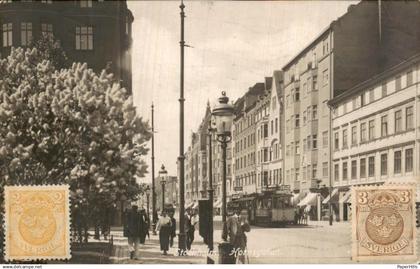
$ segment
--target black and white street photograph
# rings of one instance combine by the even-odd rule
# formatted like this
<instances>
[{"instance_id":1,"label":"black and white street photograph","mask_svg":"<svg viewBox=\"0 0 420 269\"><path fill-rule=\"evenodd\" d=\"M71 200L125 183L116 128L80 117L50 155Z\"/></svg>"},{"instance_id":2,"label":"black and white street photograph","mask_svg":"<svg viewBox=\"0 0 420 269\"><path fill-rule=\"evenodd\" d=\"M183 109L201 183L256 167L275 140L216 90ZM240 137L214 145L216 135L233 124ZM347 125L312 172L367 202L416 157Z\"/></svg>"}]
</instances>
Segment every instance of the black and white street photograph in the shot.
<instances>
[{"instance_id":1,"label":"black and white street photograph","mask_svg":"<svg viewBox=\"0 0 420 269\"><path fill-rule=\"evenodd\" d=\"M3 268L25 268L12 266L38 265L30 268L60 268L77 264L86 266L108 264L114 267L155 264L301 264L305 265L336 264L416 264L419 260L418 243L420 208L420 0L291 1L167 0L0 0L0 263Z\"/></svg>"}]
</instances>

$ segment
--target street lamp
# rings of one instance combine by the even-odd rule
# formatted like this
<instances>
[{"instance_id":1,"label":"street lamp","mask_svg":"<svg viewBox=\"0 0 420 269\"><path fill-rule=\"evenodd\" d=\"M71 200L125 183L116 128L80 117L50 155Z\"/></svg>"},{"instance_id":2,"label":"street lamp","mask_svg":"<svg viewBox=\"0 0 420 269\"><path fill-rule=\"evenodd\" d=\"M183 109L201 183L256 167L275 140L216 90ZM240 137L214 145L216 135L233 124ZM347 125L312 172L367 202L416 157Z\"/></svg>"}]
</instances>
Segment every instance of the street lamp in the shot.
<instances>
[{"instance_id":1,"label":"street lamp","mask_svg":"<svg viewBox=\"0 0 420 269\"><path fill-rule=\"evenodd\" d=\"M166 172L165 167L162 163L161 170L159 172L160 181L162 185L162 208L161 212L163 212L165 205L165 186L167 179L167 170Z\"/></svg>"},{"instance_id":2,"label":"street lamp","mask_svg":"<svg viewBox=\"0 0 420 269\"><path fill-rule=\"evenodd\" d=\"M212 145L213 133L216 129L212 128L213 120L213 116L211 116L211 118L209 122L208 131L209 142L208 147L209 145L208 162L208 176L209 180L208 195L210 204L209 215L209 219L210 221L209 226L208 241L208 245L209 253L212 254L213 252L214 247L213 240L213 228L214 230L213 223L213 199L214 195L213 184L213 173L212 168L213 170L212 164L213 160L212 159ZM215 262L208 257L207 262L208 264L212 264Z\"/></svg>"},{"instance_id":3,"label":"street lamp","mask_svg":"<svg viewBox=\"0 0 420 269\"><path fill-rule=\"evenodd\" d=\"M213 114L216 126L217 141L220 142L222 150L222 159L223 163L222 168L222 217L223 227L222 238L224 241L219 246L219 263L223 264L228 263L234 263L234 255L230 255L231 248L232 248L231 244L227 242L227 235L226 218L227 214L226 193L226 183L227 179L226 170L226 164L227 158L226 153L227 145L231 140L231 128L233 120L234 112L234 107L228 103L229 99L223 90L221 98L219 96L219 102L213 110L212 113Z\"/></svg>"},{"instance_id":4,"label":"street lamp","mask_svg":"<svg viewBox=\"0 0 420 269\"><path fill-rule=\"evenodd\" d=\"M150 220L149 206L150 192L150 188L148 184L145 190L147 200L146 201L146 206L147 206L146 210L148 221Z\"/></svg>"}]
</instances>

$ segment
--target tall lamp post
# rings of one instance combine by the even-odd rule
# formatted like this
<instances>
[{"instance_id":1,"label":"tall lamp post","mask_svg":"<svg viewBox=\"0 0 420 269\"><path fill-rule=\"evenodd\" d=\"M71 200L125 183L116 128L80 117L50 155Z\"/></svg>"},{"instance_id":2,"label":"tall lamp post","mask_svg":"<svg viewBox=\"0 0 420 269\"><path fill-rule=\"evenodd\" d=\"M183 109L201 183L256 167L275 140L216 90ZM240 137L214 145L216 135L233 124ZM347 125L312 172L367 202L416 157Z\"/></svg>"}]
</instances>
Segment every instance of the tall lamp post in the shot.
<instances>
[{"instance_id":1,"label":"tall lamp post","mask_svg":"<svg viewBox=\"0 0 420 269\"><path fill-rule=\"evenodd\" d=\"M181 0L180 11L181 26L180 33L180 96L179 100L180 108L180 133L179 137L180 141L179 146L179 155L178 159L179 169L179 203L180 208L179 213L179 234L178 247L179 255L185 255L186 247L185 220L185 209L184 184L185 170L184 163L185 159L184 150L184 101L185 103L184 94L184 51L185 47L184 32L184 24L185 14L184 10L185 6L182 0Z\"/></svg>"},{"instance_id":2,"label":"tall lamp post","mask_svg":"<svg viewBox=\"0 0 420 269\"><path fill-rule=\"evenodd\" d=\"M148 221L150 220L149 204L150 194L150 188L148 184L145 190L147 200L146 201L146 210Z\"/></svg>"},{"instance_id":3,"label":"tall lamp post","mask_svg":"<svg viewBox=\"0 0 420 269\"><path fill-rule=\"evenodd\" d=\"M153 102L151 107L152 133L152 154L151 158L152 164L152 221L153 219L152 227L153 231L152 232L155 236L156 234L156 229L155 231L157 220L156 203L156 199L155 180L155 165L154 146L154 107Z\"/></svg>"},{"instance_id":4,"label":"tall lamp post","mask_svg":"<svg viewBox=\"0 0 420 269\"><path fill-rule=\"evenodd\" d=\"M212 168L213 170L212 163L212 146L213 132L216 130L212 128L212 124L213 122L211 118L209 122L208 133L209 140L208 147L209 145L208 162L208 167L209 171L208 174L209 180L208 195L210 203L209 216L210 223L209 221L208 245L209 253L212 254L214 249L213 240L213 196L214 192L213 187L213 173ZM213 260L208 257L207 262L209 264L213 264L214 262Z\"/></svg>"},{"instance_id":5,"label":"tall lamp post","mask_svg":"<svg viewBox=\"0 0 420 269\"><path fill-rule=\"evenodd\" d=\"M164 210L165 206L165 186L167 179L167 174L168 174L166 170L164 165L162 163L161 170L159 172L159 176L162 187L162 206L161 213Z\"/></svg>"},{"instance_id":6,"label":"tall lamp post","mask_svg":"<svg viewBox=\"0 0 420 269\"><path fill-rule=\"evenodd\" d=\"M223 163L222 168L222 215L223 229L222 236L223 242L219 244L219 264L235 263L234 255L229 255L232 249L232 245L227 241L227 229L226 225L227 211L227 205L226 180L227 182L226 166L227 158L226 153L227 149L227 145L231 140L231 128L233 120L234 112L234 107L228 103L229 99L224 91L223 91L218 103L212 112L215 120L216 126L217 141L221 144L222 152L222 159Z\"/></svg>"}]
</instances>

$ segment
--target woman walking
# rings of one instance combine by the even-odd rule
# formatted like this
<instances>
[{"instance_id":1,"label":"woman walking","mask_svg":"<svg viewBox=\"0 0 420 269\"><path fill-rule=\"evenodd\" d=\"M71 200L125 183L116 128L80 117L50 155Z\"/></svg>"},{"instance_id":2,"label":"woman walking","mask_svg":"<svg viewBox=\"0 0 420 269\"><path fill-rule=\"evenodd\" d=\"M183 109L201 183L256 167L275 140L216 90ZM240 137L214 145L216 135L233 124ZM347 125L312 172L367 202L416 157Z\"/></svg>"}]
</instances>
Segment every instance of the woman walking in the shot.
<instances>
[{"instance_id":1,"label":"woman walking","mask_svg":"<svg viewBox=\"0 0 420 269\"><path fill-rule=\"evenodd\" d=\"M167 251L169 250L169 246L171 233L172 224L171 220L169 216L167 216L167 213L165 209L162 209L162 214L159 219L157 223L156 230L159 234L160 248L162 252L163 250L163 255L167 255Z\"/></svg>"}]
</instances>

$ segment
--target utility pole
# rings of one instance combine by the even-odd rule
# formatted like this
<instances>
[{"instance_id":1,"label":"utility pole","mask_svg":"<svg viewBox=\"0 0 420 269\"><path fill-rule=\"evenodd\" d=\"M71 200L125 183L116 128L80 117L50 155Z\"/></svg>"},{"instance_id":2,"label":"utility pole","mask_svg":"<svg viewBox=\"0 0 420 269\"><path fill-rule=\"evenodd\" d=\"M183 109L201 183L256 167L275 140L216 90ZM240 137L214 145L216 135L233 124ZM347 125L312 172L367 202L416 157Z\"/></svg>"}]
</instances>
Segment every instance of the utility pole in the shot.
<instances>
[{"instance_id":1,"label":"utility pole","mask_svg":"<svg viewBox=\"0 0 420 269\"><path fill-rule=\"evenodd\" d=\"M152 129L152 158L151 156L152 164L152 216L153 222L152 226L153 230L153 234L156 234L155 228L156 228L157 219L156 206L156 199L155 180L155 165L154 146L154 106L152 102L151 110L152 114L151 113Z\"/></svg>"},{"instance_id":2,"label":"utility pole","mask_svg":"<svg viewBox=\"0 0 420 269\"><path fill-rule=\"evenodd\" d=\"M180 10L181 24L180 56L180 96L179 100L180 106L180 127L179 134L180 144L178 161L179 165L179 186L180 200L179 223L179 236L178 249L180 255L185 255L186 247L185 222L185 207L184 186L184 171L185 168L184 163L185 159L184 152L184 101L185 103L184 94L184 49L185 45L184 36L184 21L185 15L184 11L185 5L183 4L183 0L181 0Z\"/></svg>"}]
</instances>

